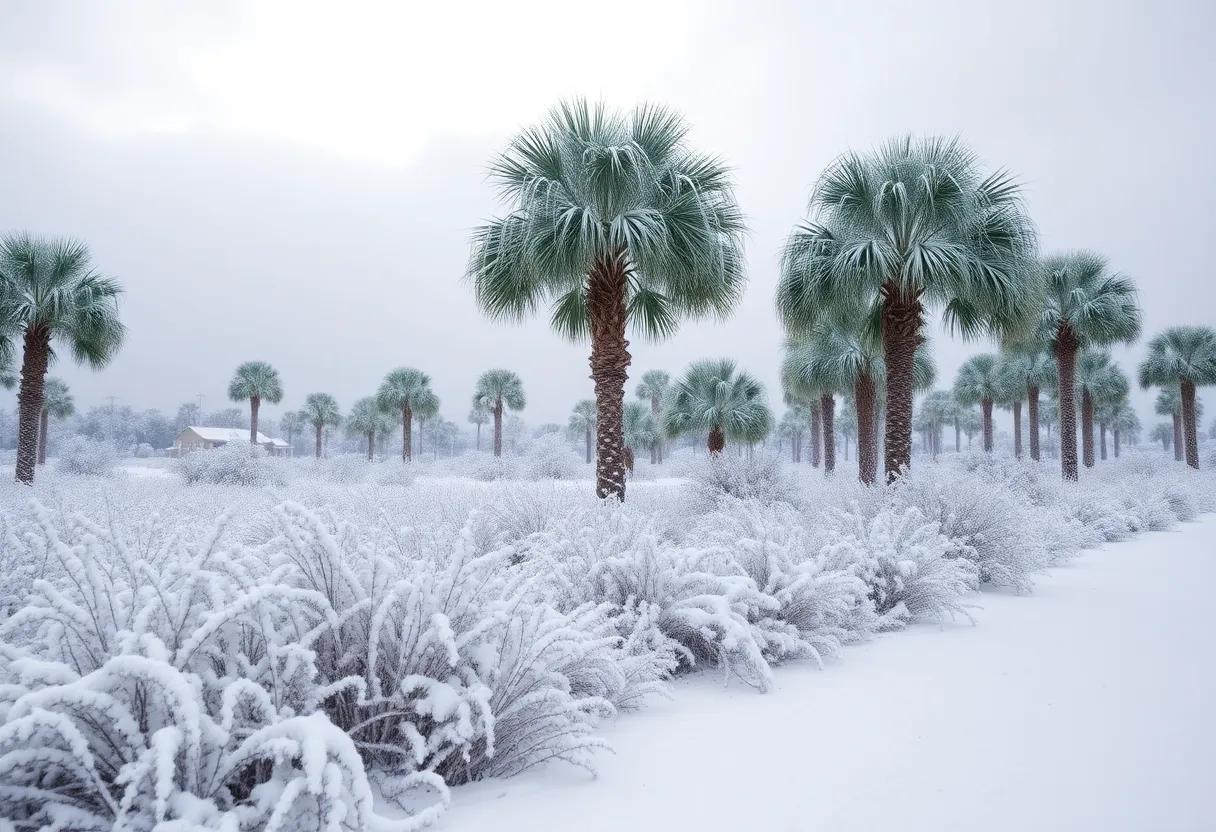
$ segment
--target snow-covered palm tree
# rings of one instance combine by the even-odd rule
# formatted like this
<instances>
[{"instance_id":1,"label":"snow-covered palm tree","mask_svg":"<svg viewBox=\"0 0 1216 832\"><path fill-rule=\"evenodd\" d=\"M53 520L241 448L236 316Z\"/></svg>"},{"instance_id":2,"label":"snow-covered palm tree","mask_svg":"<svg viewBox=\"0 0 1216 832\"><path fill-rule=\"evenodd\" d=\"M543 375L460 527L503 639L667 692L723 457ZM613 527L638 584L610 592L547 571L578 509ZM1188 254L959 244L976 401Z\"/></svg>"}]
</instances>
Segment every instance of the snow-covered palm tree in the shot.
<instances>
[{"instance_id":1,"label":"snow-covered palm tree","mask_svg":"<svg viewBox=\"0 0 1216 832\"><path fill-rule=\"evenodd\" d=\"M1024 391L1027 408L1030 459L1036 461L1040 460L1040 397L1043 389L1054 390L1057 385L1056 361L1046 348L1032 346L1008 351L1001 356L1001 371L1008 377L1011 395L1015 395L1015 390ZM1021 457L1020 448L1020 407L1015 407L1015 441L1017 456Z\"/></svg>"},{"instance_id":2,"label":"snow-covered palm tree","mask_svg":"<svg viewBox=\"0 0 1216 832\"><path fill-rule=\"evenodd\" d=\"M644 373L635 391L636 397L649 405L654 422L657 426L660 416L663 399L670 386L671 379L670 374L662 370L651 370ZM656 431L656 439L654 444L651 448L651 464L661 464L663 455L662 438Z\"/></svg>"},{"instance_id":3,"label":"snow-covered palm tree","mask_svg":"<svg viewBox=\"0 0 1216 832\"><path fill-rule=\"evenodd\" d=\"M490 166L490 176L511 207L509 215L475 231L469 271L481 309L492 318L524 319L549 303L551 325L564 336L591 344L590 364L598 413L596 495L625 498L623 407L630 356L625 330L631 325L647 337L660 338L673 334L682 319L725 315L734 309L744 290L743 217L736 203L728 168L716 158L693 151L686 141L689 126L677 112L645 104L624 115L580 99L562 103L540 124L524 130Z\"/></svg>"},{"instance_id":4,"label":"snow-covered palm tree","mask_svg":"<svg viewBox=\"0 0 1216 832\"><path fill-rule=\"evenodd\" d=\"M382 382L376 395L377 402L381 409L400 419L403 431L402 450L402 461L409 462L412 454L412 427L414 403L422 394L430 389L430 377L416 368L401 367L390 372Z\"/></svg>"},{"instance_id":5,"label":"snow-covered palm tree","mask_svg":"<svg viewBox=\"0 0 1216 832\"><path fill-rule=\"evenodd\" d=\"M973 355L960 367L953 386L953 393L957 401L965 407L980 405L982 416L983 450L988 453L993 452L993 407L995 402L1002 400L1007 395L1006 380L1001 374L999 359L995 354L986 354Z\"/></svg>"},{"instance_id":6,"label":"snow-covered palm tree","mask_svg":"<svg viewBox=\"0 0 1216 832\"><path fill-rule=\"evenodd\" d=\"M418 423L418 451L420 458L423 452L424 428L426 423L438 417L441 403L438 396L428 387L419 393L412 401L413 414Z\"/></svg>"},{"instance_id":7,"label":"snow-covered palm tree","mask_svg":"<svg viewBox=\"0 0 1216 832\"><path fill-rule=\"evenodd\" d=\"M66 383L56 377L48 377L45 383L43 405L40 420L38 451L38 464L45 464L50 418L65 419L72 415L75 411L73 398Z\"/></svg>"},{"instance_id":8,"label":"snow-covered palm tree","mask_svg":"<svg viewBox=\"0 0 1216 832\"><path fill-rule=\"evenodd\" d=\"M1095 462L1095 433L1097 410L1128 396L1130 385L1128 378L1114 362L1108 351L1090 348L1082 351L1077 360L1076 375L1076 386L1081 392L1081 422L1082 462L1085 467L1092 468Z\"/></svg>"},{"instance_id":9,"label":"snow-covered palm tree","mask_svg":"<svg viewBox=\"0 0 1216 832\"><path fill-rule=\"evenodd\" d=\"M597 421L597 412L596 401L592 399L580 400L574 407L569 422L570 430L585 437L585 449L586 461L589 465L593 459L593 435L596 431Z\"/></svg>"},{"instance_id":10,"label":"snow-covered palm tree","mask_svg":"<svg viewBox=\"0 0 1216 832\"><path fill-rule=\"evenodd\" d=\"M1165 423L1158 423L1151 431L1149 437L1151 441L1161 442L1165 452L1169 451L1174 439L1174 429L1172 425Z\"/></svg>"},{"instance_id":11,"label":"snow-covered palm tree","mask_svg":"<svg viewBox=\"0 0 1216 832\"><path fill-rule=\"evenodd\" d=\"M250 444L257 444L259 409L263 401L273 404L279 403L284 395L278 370L265 361L247 361L238 366L228 388L229 399L235 402L250 401Z\"/></svg>"},{"instance_id":12,"label":"snow-covered palm tree","mask_svg":"<svg viewBox=\"0 0 1216 832\"><path fill-rule=\"evenodd\" d=\"M473 396L474 410L483 409L492 414L494 425L494 456L502 456L502 431L504 407L516 412L523 410L527 404L521 378L515 373L506 369L493 369L485 372L478 378Z\"/></svg>"},{"instance_id":13,"label":"snow-covered palm tree","mask_svg":"<svg viewBox=\"0 0 1216 832\"><path fill-rule=\"evenodd\" d=\"M625 406L623 427L625 444L627 449L626 459L628 470L633 471L636 448L652 448L661 438L656 420L648 405L641 402L628 402ZM655 464L653 454L651 464Z\"/></svg>"},{"instance_id":14,"label":"snow-covered palm tree","mask_svg":"<svg viewBox=\"0 0 1216 832\"><path fill-rule=\"evenodd\" d=\"M1119 459L1122 441L1125 437L1134 445L1141 430L1141 422L1135 411L1128 402L1123 401L1109 410L1106 415L1105 422L1111 429L1113 436L1114 457Z\"/></svg>"},{"instance_id":15,"label":"snow-covered palm tree","mask_svg":"<svg viewBox=\"0 0 1216 832\"><path fill-rule=\"evenodd\" d=\"M1106 258L1093 252L1075 251L1049 257L1044 262L1044 299L1041 323L1036 340L1049 343L1057 362L1058 398L1060 417L1060 454L1063 479L1074 480L1078 479L1076 381L1078 356L1084 348L1104 348L1120 343L1131 343L1140 336L1141 315L1134 283L1130 278L1110 271Z\"/></svg>"},{"instance_id":16,"label":"snow-covered palm tree","mask_svg":"<svg viewBox=\"0 0 1216 832\"><path fill-rule=\"evenodd\" d=\"M694 362L679 381L672 387L661 416L661 425L665 435L672 438L691 433L708 432L707 446L711 455L721 454L727 440L752 444L763 440L773 430L774 418L766 402L763 384L749 374L738 370L734 362L728 359L711 359Z\"/></svg>"},{"instance_id":17,"label":"snow-covered palm tree","mask_svg":"<svg viewBox=\"0 0 1216 832\"><path fill-rule=\"evenodd\" d=\"M366 439L368 461L374 460L376 435L391 431L395 424L395 418L384 412L378 405L374 397L365 397L356 401L345 421L346 430L353 436L358 436Z\"/></svg>"},{"instance_id":18,"label":"snow-covered palm tree","mask_svg":"<svg viewBox=\"0 0 1216 832\"><path fill-rule=\"evenodd\" d=\"M490 414L479 408L475 401L474 406L470 411L466 421L476 426L476 449L480 452L480 435L482 426L486 424L490 421Z\"/></svg>"},{"instance_id":19,"label":"snow-covered palm tree","mask_svg":"<svg viewBox=\"0 0 1216 832\"><path fill-rule=\"evenodd\" d=\"M836 160L818 179L810 199L810 220L791 234L784 251L777 293L777 312L791 335L810 328L842 298L878 307L876 335L880 338L887 376L885 426L885 471L890 480L911 463L915 354L923 336L924 319L935 307L943 310L947 321L964 336L1011 328L1038 295L1038 273L1028 265L1035 252L1035 232L1023 209L1020 185L1006 172L986 173L975 154L957 139L903 137L890 141L870 154L847 153Z\"/></svg>"},{"instance_id":20,"label":"snow-covered palm tree","mask_svg":"<svg viewBox=\"0 0 1216 832\"><path fill-rule=\"evenodd\" d=\"M83 243L66 238L46 238L20 232L0 238L0 320L5 330L3 338L22 338L23 349L19 393L19 413L16 481L32 485L37 462L39 430L47 369L55 355L53 344L70 352L76 361L97 370L106 366L119 351L126 331L118 315L118 300L123 291L117 280L99 274L92 265L90 252Z\"/></svg>"},{"instance_id":21,"label":"snow-covered palm tree","mask_svg":"<svg viewBox=\"0 0 1216 832\"><path fill-rule=\"evenodd\" d=\"M1187 465L1199 468L1198 449L1198 431L1199 417L1196 411L1196 387L1216 384L1216 331L1209 327L1193 326L1179 326L1170 328L1153 337L1148 344L1148 355L1139 367L1138 378L1141 387L1159 386L1163 388L1178 387L1180 398L1180 418Z\"/></svg>"},{"instance_id":22,"label":"snow-covered palm tree","mask_svg":"<svg viewBox=\"0 0 1216 832\"><path fill-rule=\"evenodd\" d=\"M312 426L315 431L315 458L321 458L323 451L323 436L325 428L334 427L341 423L341 413L336 400L330 393L314 393L307 396L304 404L298 412L298 416L303 422Z\"/></svg>"}]
</instances>

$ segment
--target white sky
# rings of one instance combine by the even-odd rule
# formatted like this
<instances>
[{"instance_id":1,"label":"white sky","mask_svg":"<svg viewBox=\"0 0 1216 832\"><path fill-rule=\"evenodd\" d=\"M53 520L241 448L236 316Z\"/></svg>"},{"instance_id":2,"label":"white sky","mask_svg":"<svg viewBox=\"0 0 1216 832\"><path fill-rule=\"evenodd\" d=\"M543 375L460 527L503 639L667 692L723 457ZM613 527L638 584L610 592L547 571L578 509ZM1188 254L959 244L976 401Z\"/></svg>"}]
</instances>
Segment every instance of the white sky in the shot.
<instances>
[{"instance_id":1,"label":"white sky","mask_svg":"<svg viewBox=\"0 0 1216 832\"><path fill-rule=\"evenodd\" d=\"M482 167L516 128L537 118L561 96L577 93L625 104L648 98L678 106L695 126L691 141L736 165L741 203L750 218L750 290L738 314L727 325L689 325L663 346L634 343L634 376L656 365L677 372L693 358L729 354L770 382L775 404L779 333L770 310L779 245L801 214L811 181L834 155L903 132L962 133L987 160L1022 172L1047 248L1094 247L1140 281L1148 331L1178 323L1212 323L1210 239L1216 167L1210 152L1216 63L1205 40L1214 13L1197 2L1144 3L1034 0L1018 4L876 0L748 3L620 0L609 7L565 2L343 3L226 0L204 4L0 1L0 225L88 239L101 267L124 280L130 340L115 365L98 375L60 364L83 409L115 394L123 404L171 410L202 392L206 408L219 407L233 366L260 357L281 367L292 408L310 391L329 390L346 408L396 365L417 365L432 375L447 417L462 423L474 379L487 366L506 365L522 374L530 396L528 422L564 421L572 402L590 394L585 348L562 344L540 318L524 328L485 324L461 279L469 229L496 210ZM970 350L935 332L943 387Z\"/></svg>"}]
</instances>

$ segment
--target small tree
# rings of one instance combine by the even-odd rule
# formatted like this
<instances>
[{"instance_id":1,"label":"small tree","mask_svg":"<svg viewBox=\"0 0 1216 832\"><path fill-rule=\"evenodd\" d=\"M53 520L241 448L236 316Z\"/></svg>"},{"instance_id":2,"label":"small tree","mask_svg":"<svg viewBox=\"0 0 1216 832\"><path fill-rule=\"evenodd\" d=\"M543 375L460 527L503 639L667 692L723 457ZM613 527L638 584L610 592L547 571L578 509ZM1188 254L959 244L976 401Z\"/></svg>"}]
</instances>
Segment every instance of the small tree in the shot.
<instances>
[{"instance_id":1,"label":"small tree","mask_svg":"<svg viewBox=\"0 0 1216 832\"><path fill-rule=\"evenodd\" d=\"M597 420L597 411L595 399L586 399L578 402L574 407L569 422L571 430L584 435L586 448L585 452L587 465L593 461L593 450L592 437L596 430Z\"/></svg>"},{"instance_id":2,"label":"small tree","mask_svg":"<svg viewBox=\"0 0 1216 832\"><path fill-rule=\"evenodd\" d=\"M38 465L45 465L50 416L59 419L66 419L74 413L74 401L65 382L60 379L51 377L46 379L43 405L40 422L38 456Z\"/></svg>"},{"instance_id":3,"label":"small tree","mask_svg":"<svg viewBox=\"0 0 1216 832\"><path fill-rule=\"evenodd\" d=\"M502 452L503 407L518 412L525 408L526 400L521 379L516 373L505 369L495 369L484 372L478 379L473 397L474 410L480 408L493 414L494 428L494 456L499 457Z\"/></svg>"},{"instance_id":4,"label":"small tree","mask_svg":"<svg viewBox=\"0 0 1216 832\"><path fill-rule=\"evenodd\" d=\"M658 425L649 407L641 402L627 402L625 406L623 427L626 450L626 466L631 473L634 469L636 449L645 447L653 449L661 437ZM652 454L651 464L657 464Z\"/></svg>"},{"instance_id":5,"label":"small tree","mask_svg":"<svg viewBox=\"0 0 1216 832\"><path fill-rule=\"evenodd\" d=\"M336 400L332 395L325 393L314 393L308 395L303 406L299 411L299 417L307 424L312 425L315 430L315 454L317 459L321 458L323 451L323 433L326 428L336 426L341 423L341 414Z\"/></svg>"},{"instance_id":6,"label":"small tree","mask_svg":"<svg viewBox=\"0 0 1216 832\"><path fill-rule=\"evenodd\" d=\"M752 444L763 440L773 430L774 418L766 403L763 385L748 373L738 371L734 362L728 359L694 361L679 382L674 386L662 413L661 424L664 434L669 437L708 432L708 452L714 456L720 455L728 439Z\"/></svg>"},{"instance_id":7,"label":"small tree","mask_svg":"<svg viewBox=\"0 0 1216 832\"><path fill-rule=\"evenodd\" d=\"M263 361L249 361L239 365L229 386L228 393L230 400L237 402L250 401L250 444L257 444L259 409L263 401L273 404L279 403L284 396L278 371L268 363Z\"/></svg>"},{"instance_id":8,"label":"small tree","mask_svg":"<svg viewBox=\"0 0 1216 832\"><path fill-rule=\"evenodd\" d=\"M954 396L960 404L966 407L980 405L982 414L983 446L984 451L990 454L993 450L993 409L994 403L1003 399L1006 393L1005 380L1001 375L997 356L990 354L982 354L970 357L960 368L953 387Z\"/></svg>"},{"instance_id":9,"label":"small tree","mask_svg":"<svg viewBox=\"0 0 1216 832\"><path fill-rule=\"evenodd\" d=\"M481 427L490 421L490 414L484 410L479 408L475 402L474 407L469 413L467 422L476 425L476 449L480 452L480 439Z\"/></svg>"},{"instance_id":10,"label":"small tree","mask_svg":"<svg viewBox=\"0 0 1216 832\"><path fill-rule=\"evenodd\" d=\"M1216 331L1209 327L1180 326L1168 329L1154 337L1148 344L1148 355L1139 368L1139 383L1145 389L1151 386L1171 387L1177 385L1180 396L1180 418L1187 465L1193 468L1199 468L1198 447L1198 426L1199 416L1196 406L1196 387L1216 384Z\"/></svg>"},{"instance_id":11,"label":"small tree","mask_svg":"<svg viewBox=\"0 0 1216 832\"><path fill-rule=\"evenodd\" d=\"M413 368L401 367L389 373L381 384L376 396L377 402L381 409L400 418L403 431L402 448L402 461L409 462L412 454L412 427L414 403L425 391L429 391L430 379L425 373Z\"/></svg>"},{"instance_id":12,"label":"small tree","mask_svg":"<svg viewBox=\"0 0 1216 832\"><path fill-rule=\"evenodd\" d=\"M365 438L367 443L367 453L369 462L374 459L376 437L379 433L391 431L396 420L379 408L374 397L366 397L357 400L346 420L346 428L351 435Z\"/></svg>"},{"instance_id":13,"label":"small tree","mask_svg":"<svg viewBox=\"0 0 1216 832\"><path fill-rule=\"evenodd\" d=\"M424 433L424 427L427 422L437 417L440 409L440 401L437 395L428 387L414 397L412 404L414 415L418 422L418 450L421 457L423 447Z\"/></svg>"},{"instance_id":14,"label":"small tree","mask_svg":"<svg viewBox=\"0 0 1216 832\"><path fill-rule=\"evenodd\" d=\"M635 391L637 398L648 404L656 427L659 422L663 398L670 386L670 375L664 370L651 370L644 373ZM656 439L651 448L651 464L662 464L662 436L656 429Z\"/></svg>"},{"instance_id":15,"label":"small tree","mask_svg":"<svg viewBox=\"0 0 1216 832\"><path fill-rule=\"evenodd\" d=\"M1159 423L1154 426L1149 435L1150 440L1162 443L1163 451L1168 453L1174 441L1174 428L1171 424L1165 423Z\"/></svg>"}]
</instances>

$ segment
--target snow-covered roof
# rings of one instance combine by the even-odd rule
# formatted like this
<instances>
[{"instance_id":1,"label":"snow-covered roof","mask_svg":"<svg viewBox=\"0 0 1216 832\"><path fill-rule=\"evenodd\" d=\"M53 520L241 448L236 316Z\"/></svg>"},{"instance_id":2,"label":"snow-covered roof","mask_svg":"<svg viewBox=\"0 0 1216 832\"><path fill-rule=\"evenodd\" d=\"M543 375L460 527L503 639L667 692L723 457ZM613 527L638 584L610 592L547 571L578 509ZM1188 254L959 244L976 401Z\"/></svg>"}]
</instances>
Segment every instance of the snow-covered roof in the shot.
<instances>
[{"instance_id":1,"label":"snow-covered roof","mask_svg":"<svg viewBox=\"0 0 1216 832\"><path fill-rule=\"evenodd\" d=\"M248 429L208 427L202 426L188 426L188 430L192 431L205 441L212 442L248 441L249 435ZM257 444L262 445L270 444L276 447L288 447L287 443L281 440L268 438L259 431L257 435Z\"/></svg>"}]
</instances>

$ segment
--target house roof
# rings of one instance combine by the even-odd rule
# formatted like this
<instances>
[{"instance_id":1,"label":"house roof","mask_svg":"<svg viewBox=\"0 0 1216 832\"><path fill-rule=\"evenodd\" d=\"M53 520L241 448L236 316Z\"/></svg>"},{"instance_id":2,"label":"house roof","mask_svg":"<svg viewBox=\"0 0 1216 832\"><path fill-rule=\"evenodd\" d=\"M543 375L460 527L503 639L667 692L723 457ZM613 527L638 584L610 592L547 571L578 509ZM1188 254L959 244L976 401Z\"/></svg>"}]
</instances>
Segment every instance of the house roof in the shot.
<instances>
[{"instance_id":1,"label":"house roof","mask_svg":"<svg viewBox=\"0 0 1216 832\"><path fill-rule=\"evenodd\" d=\"M213 442L248 441L249 433L248 429L207 427L191 425L186 428L196 434L205 441ZM272 444L276 447L288 447L287 443L280 440L268 438L260 432L257 432L257 444L262 445Z\"/></svg>"}]
</instances>

